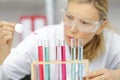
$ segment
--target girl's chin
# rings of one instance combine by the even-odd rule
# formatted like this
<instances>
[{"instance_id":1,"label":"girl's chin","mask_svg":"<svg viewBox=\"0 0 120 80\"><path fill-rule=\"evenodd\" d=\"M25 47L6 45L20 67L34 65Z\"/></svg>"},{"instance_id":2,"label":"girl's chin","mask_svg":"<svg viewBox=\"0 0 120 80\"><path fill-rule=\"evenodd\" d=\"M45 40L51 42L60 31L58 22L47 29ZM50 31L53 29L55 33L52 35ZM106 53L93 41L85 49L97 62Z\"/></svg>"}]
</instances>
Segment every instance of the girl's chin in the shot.
<instances>
[{"instance_id":1,"label":"girl's chin","mask_svg":"<svg viewBox=\"0 0 120 80\"><path fill-rule=\"evenodd\" d=\"M68 46L72 45L71 44L70 40L66 39L65 40Z\"/></svg>"}]
</instances>

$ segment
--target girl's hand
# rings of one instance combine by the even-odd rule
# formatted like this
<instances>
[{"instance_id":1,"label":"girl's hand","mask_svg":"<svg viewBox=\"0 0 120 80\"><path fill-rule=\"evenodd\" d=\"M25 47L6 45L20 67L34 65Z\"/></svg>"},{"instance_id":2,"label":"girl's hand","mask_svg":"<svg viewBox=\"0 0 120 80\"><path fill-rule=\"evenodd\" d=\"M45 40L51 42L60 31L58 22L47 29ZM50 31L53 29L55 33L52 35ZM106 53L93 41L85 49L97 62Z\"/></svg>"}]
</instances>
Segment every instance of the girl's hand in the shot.
<instances>
[{"instance_id":1,"label":"girl's hand","mask_svg":"<svg viewBox=\"0 0 120 80\"><path fill-rule=\"evenodd\" d=\"M98 70L90 73L88 77L89 77L89 80L120 80L120 69L112 70L104 69L100 69L102 70Z\"/></svg>"},{"instance_id":2,"label":"girl's hand","mask_svg":"<svg viewBox=\"0 0 120 80\"><path fill-rule=\"evenodd\" d=\"M0 22L0 64L2 64L4 60L8 55L10 53L11 47L13 41L14 29L16 24L11 22L1 21Z\"/></svg>"}]
</instances>

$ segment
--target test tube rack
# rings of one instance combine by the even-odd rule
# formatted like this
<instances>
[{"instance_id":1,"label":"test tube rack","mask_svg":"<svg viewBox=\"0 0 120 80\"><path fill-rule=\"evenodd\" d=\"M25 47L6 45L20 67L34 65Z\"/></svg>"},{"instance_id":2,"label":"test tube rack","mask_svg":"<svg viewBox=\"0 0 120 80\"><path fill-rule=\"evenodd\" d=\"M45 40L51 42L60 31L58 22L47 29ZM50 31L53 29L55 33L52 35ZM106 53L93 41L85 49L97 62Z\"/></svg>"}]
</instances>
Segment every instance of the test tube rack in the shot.
<instances>
[{"instance_id":1,"label":"test tube rack","mask_svg":"<svg viewBox=\"0 0 120 80\"><path fill-rule=\"evenodd\" d=\"M47 62L43 61L33 61L31 64L31 80L38 80L36 79L36 75L37 71L36 73L36 67L34 66L38 65L42 64L40 65L51 64L85 64L85 70L87 75L89 72L89 61L86 59L82 59L84 60L79 61L81 60L68 60L64 62L62 61L51 61ZM84 80L89 80L86 76L86 79Z\"/></svg>"}]
</instances>

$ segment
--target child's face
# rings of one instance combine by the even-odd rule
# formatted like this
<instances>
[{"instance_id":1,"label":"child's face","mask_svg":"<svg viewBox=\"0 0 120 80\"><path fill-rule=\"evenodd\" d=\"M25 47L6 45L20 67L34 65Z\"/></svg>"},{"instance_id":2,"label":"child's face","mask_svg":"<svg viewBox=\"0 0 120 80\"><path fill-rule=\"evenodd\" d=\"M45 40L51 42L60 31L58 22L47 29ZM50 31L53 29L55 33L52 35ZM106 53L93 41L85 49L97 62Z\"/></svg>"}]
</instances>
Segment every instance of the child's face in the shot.
<instances>
[{"instance_id":1,"label":"child's face","mask_svg":"<svg viewBox=\"0 0 120 80\"><path fill-rule=\"evenodd\" d=\"M95 35L97 34L98 29L96 29L96 27L97 25L99 29L100 25L98 26L99 25L95 23L98 22L99 22L99 15L97 10L93 5L88 3L84 3L70 2L68 5L66 14L65 14L63 18L64 24L64 31L65 39L68 45L70 46L71 42L71 39L74 38L79 39L83 39L83 45L86 45L94 36Z\"/></svg>"}]
</instances>

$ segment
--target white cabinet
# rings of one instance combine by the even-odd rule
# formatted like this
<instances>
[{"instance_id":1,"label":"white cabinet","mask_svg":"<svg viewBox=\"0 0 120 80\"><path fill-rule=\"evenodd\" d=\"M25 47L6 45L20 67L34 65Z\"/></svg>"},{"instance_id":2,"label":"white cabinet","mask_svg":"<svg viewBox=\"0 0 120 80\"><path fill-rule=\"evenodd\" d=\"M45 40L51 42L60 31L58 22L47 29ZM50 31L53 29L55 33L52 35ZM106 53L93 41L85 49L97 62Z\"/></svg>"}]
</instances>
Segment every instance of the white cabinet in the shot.
<instances>
[{"instance_id":1,"label":"white cabinet","mask_svg":"<svg viewBox=\"0 0 120 80\"><path fill-rule=\"evenodd\" d=\"M22 15L46 15L48 20L48 24L52 24L54 23L53 18L53 5L54 7L53 2L53 0L0 0L0 20L2 20L15 21L15 22L19 21L19 17Z\"/></svg>"}]
</instances>

